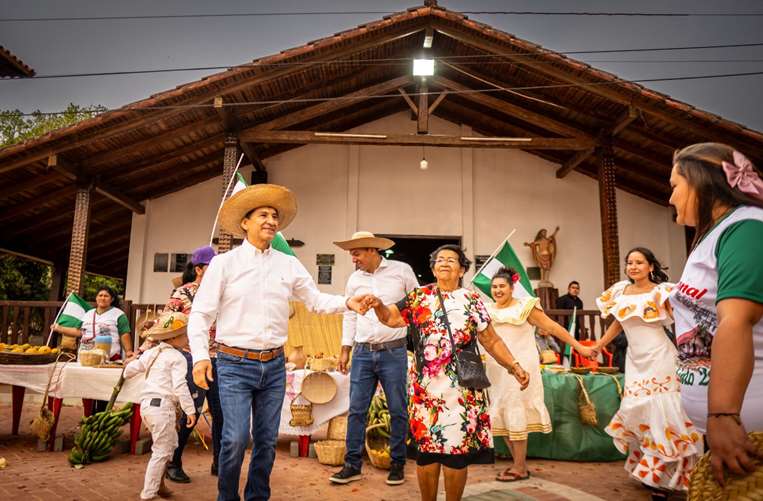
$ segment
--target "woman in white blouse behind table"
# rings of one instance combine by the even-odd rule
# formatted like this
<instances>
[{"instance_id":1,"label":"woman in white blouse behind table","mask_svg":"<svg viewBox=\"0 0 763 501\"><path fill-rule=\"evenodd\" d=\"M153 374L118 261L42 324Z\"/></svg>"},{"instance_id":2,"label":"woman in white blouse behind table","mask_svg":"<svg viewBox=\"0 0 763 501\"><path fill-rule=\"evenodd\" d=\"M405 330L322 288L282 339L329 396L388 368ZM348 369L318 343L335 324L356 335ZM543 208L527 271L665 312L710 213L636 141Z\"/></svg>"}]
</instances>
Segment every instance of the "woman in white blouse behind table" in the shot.
<instances>
[{"instance_id":1,"label":"woman in white blouse behind table","mask_svg":"<svg viewBox=\"0 0 763 501\"><path fill-rule=\"evenodd\" d=\"M118 294L108 286L101 286L96 293L96 307L87 311L82 319L79 327L65 327L55 323L51 326L51 330L70 336L80 338L80 345L79 350L88 350L94 347L96 336L111 336L111 350L108 355L110 360L117 360L122 358L122 351L124 347L125 357L132 356L133 349L131 331L128 319L124 312L119 308L120 302Z\"/></svg>"}]
</instances>

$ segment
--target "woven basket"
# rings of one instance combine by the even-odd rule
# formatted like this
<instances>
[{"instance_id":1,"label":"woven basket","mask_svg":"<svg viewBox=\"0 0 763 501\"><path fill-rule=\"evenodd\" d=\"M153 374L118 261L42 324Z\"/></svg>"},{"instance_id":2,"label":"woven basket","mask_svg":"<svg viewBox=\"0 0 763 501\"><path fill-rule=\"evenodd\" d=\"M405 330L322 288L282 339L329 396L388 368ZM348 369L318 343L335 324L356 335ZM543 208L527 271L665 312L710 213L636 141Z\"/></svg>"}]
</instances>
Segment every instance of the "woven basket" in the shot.
<instances>
[{"instance_id":1,"label":"woven basket","mask_svg":"<svg viewBox=\"0 0 763 501\"><path fill-rule=\"evenodd\" d=\"M345 448L345 442L338 440L317 441L314 446L317 456L318 462L325 465L338 466L344 464Z\"/></svg>"},{"instance_id":2,"label":"woven basket","mask_svg":"<svg viewBox=\"0 0 763 501\"><path fill-rule=\"evenodd\" d=\"M78 356L78 360L81 365L87 367L96 367L102 364L106 359L106 353L99 349L93 349L91 350L83 350L79 352Z\"/></svg>"},{"instance_id":3,"label":"woven basket","mask_svg":"<svg viewBox=\"0 0 763 501\"><path fill-rule=\"evenodd\" d=\"M55 362L57 355L56 353L44 354L30 354L6 352L0 352L0 365L40 365L49 364Z\"/></svg>"},{"instance_id":4,"label":"woven basket","mask_svg":"<svg viewBox=\"0 0 763 501\"><path fill-rule=\"evenodd\" d=\"M336 358L332 357L324 358L319 358L309 357L304 368L319 372L332 371L336 369L338 362Z\"/></svg>"},{"instance_id":5,"label":"woven basket","mask_svg":"<svg viewBox=\"0 0 763 501\"><path fill-rule=\"evenodd\" d=\"M579 414L581 422L594 427L598 426L597 414L595 405L590 398L584 384L582 376L575 376L579 383L580 391L578 402Z\"/></svg>"},{"instance_id":6,"label":"woven basket","mask_svg":"<svg viewBox=\"0 0 763 501\"><path fill-rule=\"evenodd\" d=\"M290 405L290 409L292 417L289 423L290 426L295 427L304 427L312 425L314 421L312 414L312 404L308 402L307 404L297 404L296 402L301 394L298 394L292 401Z\"/></svg>"},{"instance_id":7,"label":"woven basket","mask_svg":"<svg viewBox=\"0 0 763 501\"><path fill-rule=\"evenodd\" d=\"M689 483L688 501L723 500L745 500L750 501L763 500L763 462L759 459L753 459L756 468L754 472L742 477L734 475L727 475L725 486L721 487L713 478L710 460L710 455L708 451L698 462L691 475ZM748 435L760 454L763 453L763 432L752 432Z\"/></svg>"},{"instance_id":8,"label":"woven basket","mask_svg":"<svg viewBox=\"0 0 763 501\"><path fill-rule=\"evenodd\" d=\"M79 338L75 336L70 336L62 333L60 345L62 350L74 352L77 350L77 346Z\"/></svg>"},{"instance_id":9,"label":"woven basket","mask_svg":"<svg viewBox=\"0 0 763 501\"><path fill-rule=\"evenodd\" d=\"M312 372L303 379L301 390L302 397L314 404L324 404L330 402L335 396L337 392L337 385L333 378L329 375L323 372Z\"/></svg>"},{"instance_id":10,"label":"woven basket","mask_svg":"<svg viewBox=\"0 0 763 501\"><path fill-rule=\"evenodd\" d=\"M385 446L388 446L388 441L380 441L373 444L369 443L369 432L376 428L387 427L383 422L375 425L370 426L366 429L365 448L371 463L376 468L388 470L391 468L391 455L383 453ZM382 448L379 448L380 444ZM373 445L377 447L372 447Z\"/></svg>"},{"instance_id":11,"label":"woven basket","mask_svg":"<svg viewBox=\"0 0 763 501\"><path fill-rule=\"evenodd\" d=\"M334 440L345 441L346 437L347 429L347 415L343 415L334 417L330 420L327 433L327 438L330 440Z\"/></svg>"}]
</instances>

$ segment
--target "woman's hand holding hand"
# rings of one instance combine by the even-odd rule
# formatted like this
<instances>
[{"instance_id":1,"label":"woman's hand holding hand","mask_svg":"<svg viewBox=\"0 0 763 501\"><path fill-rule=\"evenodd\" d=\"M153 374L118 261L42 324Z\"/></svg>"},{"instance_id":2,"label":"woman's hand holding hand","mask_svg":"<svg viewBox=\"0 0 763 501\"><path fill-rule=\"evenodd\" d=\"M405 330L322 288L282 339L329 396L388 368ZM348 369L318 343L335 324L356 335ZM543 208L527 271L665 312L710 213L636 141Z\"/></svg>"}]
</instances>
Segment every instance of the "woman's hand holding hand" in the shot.
<instances>
[{"instance_id":1,"label":"woman's hand holding hand","mask_svg":"<svg viewBox=\"0 0 763 501\"><path fill-rule=\"evenodd\" d=\"M594 359L598 357L599 351L597 346L590 347L581 345L577 350L583 357L590 359Z\"/></svg>"},{"instance_id":2,"label":"woman's hand holding hand","mask_svg":"<svg viewBox=\"0 0 763 501\"><path fill-rule=\"evenodd\" d=\"M755 446L749 438L743 425L732 416L717 416L708 418L707 425L707 438L711 453L711 464L714 477L720 485L724 485L724 468L728 468L730 472L739 475L745 475L755 470L755 464L752 457L759 456Z\"/></svg>"}]
</instances>

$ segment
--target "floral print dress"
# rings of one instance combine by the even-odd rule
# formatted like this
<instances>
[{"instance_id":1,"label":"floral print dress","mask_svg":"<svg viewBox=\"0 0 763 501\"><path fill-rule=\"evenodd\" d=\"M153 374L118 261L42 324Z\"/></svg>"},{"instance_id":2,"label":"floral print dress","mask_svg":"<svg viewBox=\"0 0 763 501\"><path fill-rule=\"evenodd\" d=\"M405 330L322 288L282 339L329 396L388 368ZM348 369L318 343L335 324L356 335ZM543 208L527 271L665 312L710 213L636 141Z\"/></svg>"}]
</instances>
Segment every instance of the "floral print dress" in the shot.
<instances>
[{"instance_id":1,"label":"floral print dress","mask_svg":"<svg viewBox=\"0 0 763 501\"><path fill-rule=\"evenodd\" d=\"M467 389L459 385L452 353L452 346L443 317L435 284L411 290L397 305L404 321L418 329L420 340L417 349L423 360L421 373L413 363L409 369L409 424L418 449L417 463L421 465L439 463L452 468L462 468L472 464L492 463L494 459L488 399L486 391ZM489 325L489 314L476 292L461 288L454 291L441 291L457 350L461 350Z\"/></svg>"}]
</instances>

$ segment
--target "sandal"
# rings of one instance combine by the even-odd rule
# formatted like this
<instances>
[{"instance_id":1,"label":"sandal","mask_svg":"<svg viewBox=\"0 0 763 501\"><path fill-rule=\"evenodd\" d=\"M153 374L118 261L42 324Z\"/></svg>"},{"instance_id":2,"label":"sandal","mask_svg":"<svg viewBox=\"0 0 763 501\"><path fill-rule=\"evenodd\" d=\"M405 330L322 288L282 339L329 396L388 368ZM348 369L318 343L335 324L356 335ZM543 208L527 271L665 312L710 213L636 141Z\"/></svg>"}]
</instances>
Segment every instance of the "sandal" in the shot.
<instances>
[{"instance_id":1,"label":"sandal","mask_svg":"<svg viewBox=\"0 0 763 501\"><path fill-rule=\"evenodd\" d=\"M523 476L516 472L509 470L511 469L506 469L505 471L499 474L495 477L497 481L504 482L514 482L519 481L526 480L530 478L530 472L528 471L526 475Z\"/></svg>"}]
</instances>

